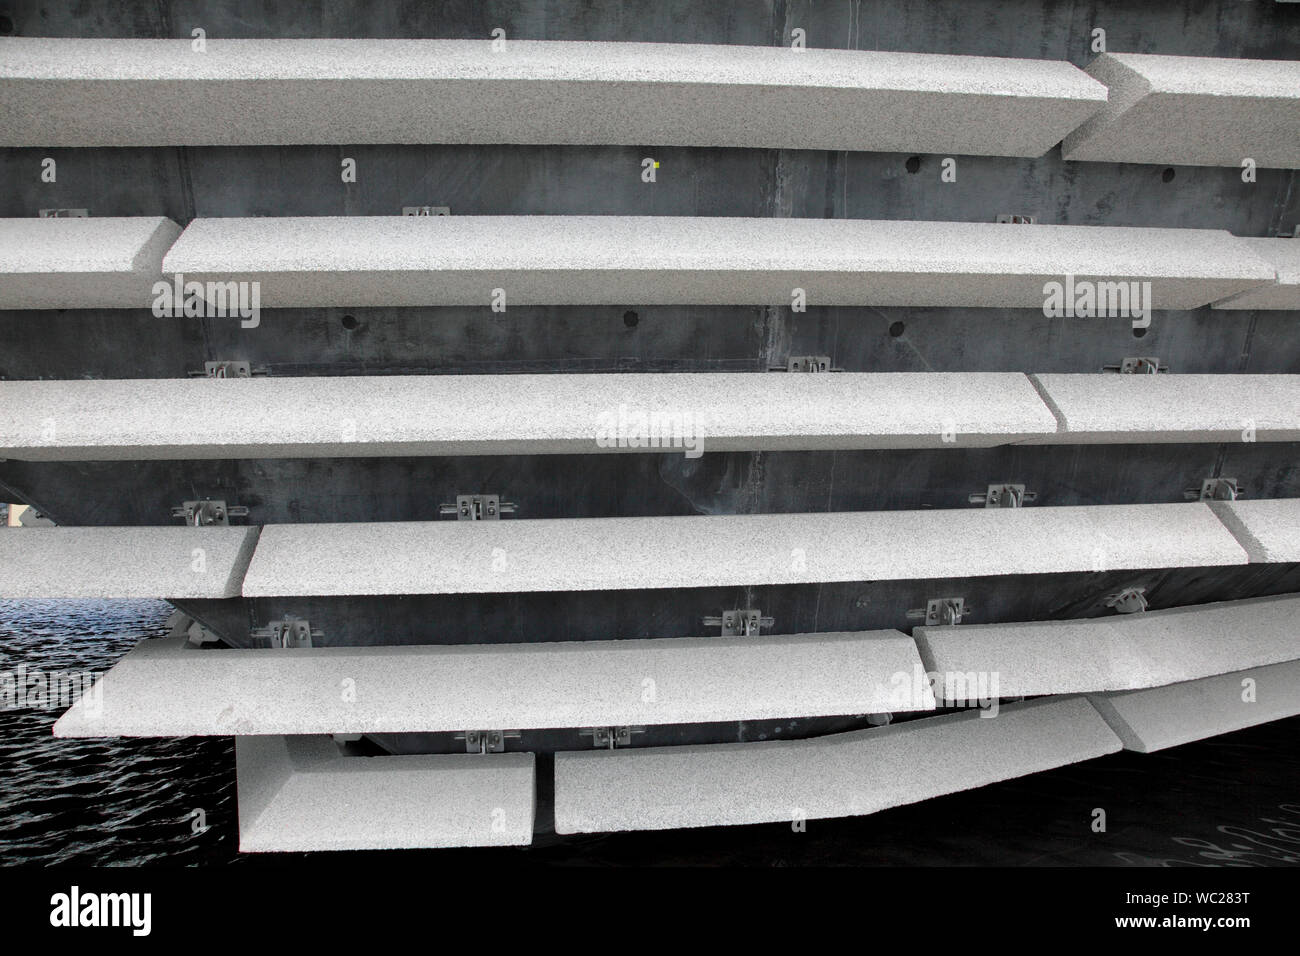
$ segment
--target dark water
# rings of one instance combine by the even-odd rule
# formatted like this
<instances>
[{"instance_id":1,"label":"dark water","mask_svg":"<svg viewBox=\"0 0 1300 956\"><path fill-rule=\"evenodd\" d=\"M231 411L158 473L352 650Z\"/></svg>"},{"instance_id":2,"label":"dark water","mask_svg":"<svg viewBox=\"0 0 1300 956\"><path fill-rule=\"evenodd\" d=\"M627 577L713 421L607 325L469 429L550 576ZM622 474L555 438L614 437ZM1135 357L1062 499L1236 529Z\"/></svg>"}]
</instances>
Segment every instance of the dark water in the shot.
<instances>
[{"instance_id":1,"label":"dark water","mask_svg":"<svg viewBox=\"0 0 1300 956\"><path fill-rule=\"evenodd\" d=\"M402 860L513 865L725 864L787 866L806 864L934 865L1294 866L1300 863L1300 717L1151 755L1125 753L868 817L808 823L806 833L775 825L547 840L527 849L432 851L402 854ZM41 706L0 711L0 863L123 865L158 862L192 865L243 863L293 864L311 856L239 857L237 849L233 743L227 738L56 741L50 729L65 707ZM170 607L163 602L0 602L0 671L103 672L144 636L162 635ZM1106 810L1106 832L1092 832L1094 809Z\"/></svg>"}]
</instances>

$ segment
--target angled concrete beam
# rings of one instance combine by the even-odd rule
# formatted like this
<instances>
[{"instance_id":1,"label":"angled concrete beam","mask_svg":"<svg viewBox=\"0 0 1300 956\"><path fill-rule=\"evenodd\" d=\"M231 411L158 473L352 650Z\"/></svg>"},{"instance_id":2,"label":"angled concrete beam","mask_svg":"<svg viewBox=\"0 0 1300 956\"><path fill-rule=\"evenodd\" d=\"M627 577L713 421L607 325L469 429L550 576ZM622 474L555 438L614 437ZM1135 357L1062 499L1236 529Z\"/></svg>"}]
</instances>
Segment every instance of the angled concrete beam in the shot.
<instances>
[{"instance_id":1,"label":"angled concrete beam","mask_svg":"<svg viewBox=\"0 0 1300 956\"><path fill-rule=\"evenodd\" d=\"M177 599L237 597L258 536L258 528L249 527L42 527L11 529L0 537L0 598L154 598Z\"/></svg>"},{"instance_id":2,"label":"angled concrete beam","mask_svg":"<svg viewBox=\"0 0 1300 956\"><path fill-rule=\"evenodd\" d=\"M674 517L266 525L244 583L244 596L482 593L678 588L818 582L917 579L1132 568L1191 567L1245 564L1248 557L1231 534L1202 502L1175 504Z\"/></svg>"},{"instance_id":3,"label":"angled concrete beam","mask_svg":"<svg viewBox=\"0 0 1300 956\"><path fill-rule=\"evenodd\" d=\"M1277 278L1274 284L1261 286L1213 304L1212 308L1228 310L1300 310L1300 237L1282 238L1241 238L1237 240L1276 270Z\"/></svg>"},{"instance_id":4,"label":"angled concrete beam","mask_svg":"<svg viewBox=\"0 0 1300 956\"><path fill-rule=\"evenodd\" d=\"M1119 740L1085 698L1036 700L1004 706L994 718L980 717L978 709L808 740L559 753L555 755L555 821L558 834L747 824L862 815L1090 759L1122 749Z\"/></svg>"},{"instance_id":5,"label":"angled concrete beam","mask_svg":"<svg viewBox=\"0 0 1300 956\"><path fill-rule=\"evenodd\" d=\"M181 233L179 225L164 217L58 218L0 218L0 310L33 309L150 308L154 300L152 285L162 279L161 266L163 255Z\"/></svg>"},{"instance_id":6,"label":"angled concrete beam","mask_svg":"<svg viewBox=\"0 0 1300 956\"><path fill-rule=\"evenodd\" d=\"M727 45L509 40L498 50L490 40L396 40L380 39L208 40L205 54L193 53L189 40L0 39L0 146L107 146L416 143L606 144L928 152L1018 156L1041 156L1106 102L1105 87L1065 61Z\"/></svg>"},{"instance_id":7,"label":"angled concrete beam","mask_svg":"<svg viewBox=\"0 0 1300 956\"><path fill-rule=\"evenodd\" d=\"M1086 71L1109 88L1109 104L1064 139L1063 152L1065 160L1240 167L1247 157L1263 168L1300 168L1300 61L1283 61L1116 53L1102 54Z\"/></svg>"},{"instance_id":8,"label":"angled concrete beam","mask_svg":"<svg viewBox=\"0 0 1300 956\"><path fill-rule=\"evenodd\" d=\"M57 737L398 733L461 731L478 728L524 729L710 722L927 710L935 706L928 686L915 678L921 663L912 640L898 631L873 632L461 646L402 646L249 650L188 648L184 637L143 641L105 675L95 691L79 700L54 726ZM355 699L344 703L338 690L345 678L353 681Z\"/></svg>"},{"instance_id":9,"label":"angled concrete beam","mask_svg":"<svg viewBox=\"0 0 1300 956\"><path fill-rule=\"evenodd\" d=\"M1300 714L1300 661L1292 661L1152 689L1092 695L1088 698L1123 742L1125 749L1148 753Z\"/></svg>"},{"instance_id":10,"label":"angled concrete beam","mask_svg":"<svg viewBox=\"0 0 1300 956\"><path fill-rule=\"evenodd\" d=\"M654 373L646 374L557 374L0 382L0 456L28 460L253 458L640 452L700 455L707 451L992 446L1055 433L1056 421L1026 377L1017 373L838 373L834 374Z\"/></svg>"},{"instance_id":11,"label":"angled concrete beam","mask_svg":"<svg viewBox=\"0 0 1300 956\"><path fill-rule=\"evenodd\" d=\"M526 845L532 842L534 811L534 757L532 753L424 755L345 757L330 737L236 737L236 748L240 851L245 852L300 852L304 851Z\"/></svg>"},{"instance_id":12,"label":"angled concrete beam","mask_svg":"<svg viewBox=\"0 0 1300 956\"><path fill-rule=\"evenodd\" d=\"M1072 444L1229 442L1260 441L1294 442L1300 440L1300 374L1200 374L1178 375L1033 374L1043 398L1057 415L1061 431L1049 438L1028 438L1027 444Z\"/></svg>"},{"instance_id":13,"label":"angled concrete beam","mask_svg":"<svg viewBox=\"0 0 1300 956\"><path fill-rule=\"evenodd\" d=\"M1012 697L1138 689L1177 683L1300 658L1300 636L1295 625L1300 612L1300 595L1285 595L1079 620L916 628L914 633L927 669L946 676L936 691L944 699L964 700L972 696L964 691L976 676L992 696Z\"/></svg>"},{"instance_id":14,"label":"angled concrete beam","mask_svg":"<svg viewBox=\"0 0 1300 956\"><path fill-rule=\"evenodd\" d=\"M1300 562L1300 499L1215 501L1207 504L1234 535L1248 554L1252 563L1271 563Z\"/></svg>"},{"instance_id":15,"label":"angled concrete beam","mask_svg":"<svg viewBox=\"0 0 1300 956\"><path fill-rule=\"evenodd\" d=\"M195 281L257 281L263 308L460 305L695 304L790 305L794 289L802 289L810 305L946 306L1044 308L1045 284L1068 275L1151 282L1151 301L1160 309L1193 309L1275 280L1275 271L1225 231L1214 230L863 220L698 217L544 216L393 217L199 218L190 224L164 260L164 271Z\"/></svg>"}]
</instances>

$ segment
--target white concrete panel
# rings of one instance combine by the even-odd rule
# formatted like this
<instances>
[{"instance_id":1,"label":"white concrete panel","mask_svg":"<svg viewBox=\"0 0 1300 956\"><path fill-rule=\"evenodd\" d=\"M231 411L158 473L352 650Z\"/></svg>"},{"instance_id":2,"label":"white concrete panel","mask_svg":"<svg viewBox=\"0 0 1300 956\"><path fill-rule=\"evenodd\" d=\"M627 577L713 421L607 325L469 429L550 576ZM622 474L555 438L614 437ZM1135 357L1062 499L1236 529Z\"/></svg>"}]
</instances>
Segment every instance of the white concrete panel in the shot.
<instances>
[{"instance_id":1,"label":"white concrete panel","mask_svg":"<svg viewBox=\"0 0 1300 956\"><path fill-rule=\"evenodd\" d=\"M1089 698L1129 751L1151 752L1293 716L1300 714L1300 661L1292 661L1153 689L1095 695Z\"/></svg>"},{"instance_id":2,"label":"white concrete panel","mask_svg":"<svg viewBox=\"0 0 1300 956\"><path fill-rule=\"evenodd\" d=\"M921 664L913 640L896 631L459 646L391 646L286 649L195 649L182 638L144 640L105 675L95 691L74 705L54 726L58 737L155 736L441 732L488 728L526 729L712 722L928 710L935 706L928 685L913 679ZM350 679L355 696L345 702L339 688Z\"/></svg>"},{"instance_id":3,"label":"white concrete panel","mask_svg":"<svg viewBox=\"0 0 1300 956\"><path fill-rule=\"evenodd\" d=\"M244 596L482 593L640 589L935 578L1133 568L1198 567L1249 563L1246 555L1231 534L1203 503L1174 504L673 517L266 525L244 583Z\"/></svg>"},{"instance_id":4,"label":"white concrete panel","mask_svg":"<svg viewBox=\"0 0 1300 956\"><path fill-rule=\"evenodd\" d=\"M235 40L212 37L201 55L185 40L77 39L0 39L0 146L99 146L422 143L604 144L935 152L950 154L1041 156L1106 102L1106 88L1066 61L984 57L724 45L510 40L497 52L488 40L309 39Z\"/></svg>"},{"instance_id":5,"label":"white concrete panel","mask_svg":"<svg viewBox=\"0 0 1300 956\"><path fill-rule=\"evenodd\" d=\"M1300 237L1282 238L1242 238L1238 240L1273 268L1278 275L1273 285L1261 286L1213 304L1214 309L1245 310L1300 310Z\"/></svg>"},{"instance_id":6,"label":"white concrete panel","mask_svg":"<svg viewBox=\"0 0 1300 956\"><path fill-rule=\"evenodd\" d=\"M1300 61L1221 58L1118 53L1101 55L1086 71L1109 88L1109 104L1064 139L1063 152L1065 160L1241 167L1243 159L1252 158L1260 168L1300 168Z\"/></svg>"},{"instance_id":7,"label":"white concrete panel","mask_svg":"<svg viewBox=\"0 0 1300 956\"><path fill-rule=\"evenodd\" d=\"M154 300L152 285L162 279L161 266L163 255L181 233L180 226L165 217L94 217L80 218L0 218L0 310L35 309L150 309Z\"/></svg>"},{"instance_id":8,"label":"white concrete panel","mask_svg":"<svg viewBox=\"0 0 1300 956\"><path fill-rule=\"evenodd\" d=\"M974 710L808 740L557 753L555 759L555 820L559 834L748 824L863 815L1089 759L1121 749L1120 741L1088 702L1082 697L1033 701L1003 706L994 718L982 717Z\"/></svg>"},{"instance_id":9,"label":"white concrete panel","mask_svg":"<svg viewBox=\"0 0 1300 956\"><path fill-rule=\"evenodd\" d=\"M1028 444L1164 442L1170 443L1268 441L1300 442L1300 374L1167 374L1153 375L1039 374L1031 376L1061 425L1058 433L1048 438L1027 438Z\"/></svg>"},{"instance_id":10,"label":"white concrete panel","mask_svg":"<svg viewBox=\"0 0 1300 956\"><path fill-rule=\"evenodd\" d=\"M914 634L928 670L942 675L936 693L942 697L961 699L974 674L997 696L1008 697L1140 689L1197 679L1300 658L1300 632L1295 624L1300 612L1300 595L1284 595L1078 620L915 628Z\"/></svg>"},{"instance_id":11,"label":"white concrete panel","mask_svg":"<svg viewBox=\"0 0 1300 956\"><path fill-rule=\"evenodd\" d=\"M304 851L526 845L532 842L534 811L534 756L530 753L376 756L344 756L330 737L237 737L236 744L240 848L241 852L300 852Z\"/></svg>"},{"instance_id":12,"label":"white concrete panel","mask_svg":"<svg viewBox=\"0 0 1300 956\"><path fill-rule=\"evenodd\" d=\"M163 269L195 281L258 281L263 308L459 305L490 306L503 292L505 305L660 304L790 305L794 288L804 289L808 305L944 306L1044 308L1046 283L1071 275L1110 281L1149 281L1157 309L1193 309L1275 280L1275 270L1223 230L867 220L656 216L463 216L411 217L395 216L218 218L193 220L165 258Z\"/></svg>"},{"instance_id":13,"label":"white concrete panel","mask_svg":"<svg viewBox=\"0 0 1300 956\"><path fill-rule=\"evenodd\" d=\"M1273 563L1300 562L1300 499L1241 499L1234 501L1214 501L1207 504L1234 535L1248 554L1252 563Z\"/></svg>"},{"instance_id":14,"label":"white concrete panel","mask_svg":"<svg viewBox=\"0 0 1300 956\"><path fill-rule=\"evenodd\" d=\"M1016 373L616 373L596 374L456 375L0 382L0 457L34 460L82 460L461 455L582 454L612 452L676 453L696 457L709 451L984 447L1053 434L1058 424L1026 376Z\"/></svg>"},{"instance_id":15,"label":"white concrete panel","mask_svg":"<svg viewBox=\"0 0 1300 956\"><path fill-rule=\"evenodd\" d=\"M68 598L91 599L163 598L168 599L237 597L259 533L255 527L176 527L38 527L9 529L0 536L0 598Z\"/></svg>"}]
</instances>

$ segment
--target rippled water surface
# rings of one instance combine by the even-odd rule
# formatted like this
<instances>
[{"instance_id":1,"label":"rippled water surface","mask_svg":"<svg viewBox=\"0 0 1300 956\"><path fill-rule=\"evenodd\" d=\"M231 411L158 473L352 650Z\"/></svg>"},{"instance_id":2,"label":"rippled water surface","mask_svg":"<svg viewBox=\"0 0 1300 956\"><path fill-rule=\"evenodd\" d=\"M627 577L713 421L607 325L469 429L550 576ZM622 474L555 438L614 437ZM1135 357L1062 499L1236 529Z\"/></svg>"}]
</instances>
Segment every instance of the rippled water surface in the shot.
<instances>
[{"instance_id":1,"label":"rippled water surface","mask_svg":"<svg viewBox=\"0 0 1300 956\"><path fill-rule=\"evenodd\" d=\"M530 849L435 851L440 862L642 864L1024 864L1154 866L1292 866L1300 864L1300 718L1295 718L1151 755L1126 753L862 818L809 822L803 834L781 825L588 837L563 841L545 837ZM68 862L115 865L161 862L191 864L258 863L267 858L240 857L237 853L233 742L226 738L158 740L55 740L50 729L64 707L0 709L0 864ZM0 671L104 672L143 637L161 635L171 607L161 602L0 602ZM1095 809L1106 810L1106 832L1092 832ZM301 854L275 863L308 859Z\"/></svg>"}]
</instances>

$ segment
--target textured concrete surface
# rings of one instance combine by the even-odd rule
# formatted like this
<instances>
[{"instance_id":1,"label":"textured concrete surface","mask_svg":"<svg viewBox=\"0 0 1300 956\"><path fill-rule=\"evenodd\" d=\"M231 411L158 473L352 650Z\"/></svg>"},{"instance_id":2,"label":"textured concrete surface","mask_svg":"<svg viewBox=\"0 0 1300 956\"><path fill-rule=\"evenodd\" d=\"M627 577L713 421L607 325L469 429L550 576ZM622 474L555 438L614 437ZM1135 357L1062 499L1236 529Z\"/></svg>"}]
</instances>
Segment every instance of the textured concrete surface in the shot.
<instances>
[{"instance_id":1,"label":"textured concrete surface","mask_svg":"<svg viewBox=\"0 0 1300 956\"><path fill-rule=\"evenodd\" d=\"M1239 167L1247 156L1262 168L1300 168L1300 61L1152 55L1119 53L1101 55L1086 71L1109 88L1109 104L1064 139L1063 150L1065 160Z\"/></svg>"},{"instance_id":2,"label":"textured concrete surface","mask_svg":"<svg viewBox=\"0 0 1300 956\"><path fill-rule=\"evenodd\" d=\"M1300 237L1282 238L1243 238L1237 239L1277 271L1277 280L1273 285L1261 286L1213 304L1212 308L1230 310L1300 310Z\"/></svg>"},{"instance_id":3,"label":"textured concrete surface","mask_svg":"<svg viewBox=\"0 0 1300 956\"><path fill-rule=\"evenodd\" d=\"M1135 568L1194 567L1248 563L1247 555L1204 503L1175 504L674 517L266 525L244 583L244 596L478 593L607 590L912 579Z\"/></svg>"},{"instance_id":4,"label":"textured concrete surface","mask_svg":"<svg viewBox=\"0 0 1300 956\"><path fill-rule=\"evenodd\" d=\"M534 811L534 757L532 753L424 755L369 757L344 757L330 737L236 737L236 750L240 851L245 852L426 848L473 846L526 845L532 842Z\"/></svg>"},{"instance_id":5,"label":"textured concrete surface","mask_svg":"<svg viewBox=\"0 0 1300 956\"><path fill-rule=\"evenodd\" d=\"M1286 595L1080 620L916 628L913 632L928 670L951 675L997 675L997 694L1006 697L1138 689L1191 680L1300 658L1300 633L1295 622L1300 613L1300 595ZM959 697L968 680L953 683Z\"/></svg>"},{"instance_id":6,"label":"textured concrete surface","mask_svg":"<svg viewBox=\"0 0 1300 956\"><path fill-rule=\"evenodd\" d=\"M859 714L934 709L934 698L924 683L916 694L914 676L921 663L912 639L896 631L727 638L720 637L468 646L403 646L261 650L198 650L175 638L144 640L104 676L92 708L78 702L55 724L56 737L232 735L439 732L483 728L521 729L687 723ZM343 701L339 689L345 679L354 681L355 700Z\"/></svg>"},{"instance_id":7,"label":"textured concrete surface","mask_svg":"<svg viewBox=\"0 0 1300 956\"><path fill-rule=\"evenodd\" d=\"M805 374L713 373L550 374L0 382L0 457L34 460L161 459L594 453L627 451L689 453L735 450L983 447L1054 434L1057 423L1026 376L1016 373L920 373Z\"/></svg>"},{"instance_id":8,"label":"textured concrete surface","mask_svg":"<svg viewBox=\"0 0 1300 956\"><path fill-rule=\"evenodd\" d=\"M1123 742L1125 749L1147 753L1300 714L1300 661L1292 661L1153 689L1093 695L1089 699Z\"/></svg>"},{"instance_id":9,"label":"textured concrete surface","mask_svg":"<svg viewBox=\"0 0 1300 956\"><path fill-rule=\"evenodd\" d=\"M12 529L0 535L0 598L69 598L92 599L162 598L166 599L237 597L259 533L254 527L176 527L39 527Z\"/></svg>"},{"instance_id":10,"label":"textured concrete surface","mask_svg":"<svg viewBox=\"0 0 1300 956\"><path fill-rule=\"evenodd\" d=\"M1300 499L1246 500L1209 502L1209 506L1234 535L1248 554L1252 563L1271 563L1300 562Z\"/></svg>"},{"instance_id":11,"label":"textured concrete surface","mask_svg":"<svg viewBox=\"0 0 1300 956\"><path fill-rule=\"evenodd\" d=\"M745 824L862 815L1089 759L1121 749L1120 741L1085 698L1079 697L1006 705L991 719L970 711L807 740L561 753L555 755L555 820L558 834Z\"/></svg>"},{"instance_id":12,"label":"textured concrete surface","mask_svg":"<svg viewBox=\"0 0 1300 956\"><path fill-rule=\"evenodd\" d=\"M1168 374L1156 375L1038 374L1031 376L1060 422L1060 433L1050 438L1028 438L1026 444L1151 442L1172 443L1213 442L1292 442L1300 440L1300 374L1225 375Z\"/></svg>"},{"instance_id":13,"label":"textured concrete surface","mask_svg":"<svg viewBox=\"0 0 1300 956\"><path fill-rule=\"evenodd\" d=\"M1042 155L1106 102L1106 88L1072 65L1061 61L901 53L695 44L510 41L497 53L488 40L231 40L212 38L202 56L191 52L189 40L3 39L0 49L0 146L88 146L422 143L639 144L1035 156Z\"/></svg>"},{"instance_id":14,"label":"textured concrete surface","mask_svg":"<svg viewBox=\"0 0 1300 956\"><path fill-rule=\"evenodd\" d=\"M807 305L953 306L1043 308L1045 283L1067 276L1151 282L1151 299L1158 309L1193 309L1274 280L1274 270L1226 232L1218 230L1040 225L1011 227L993 222L934 222L878 220L664 216L487 216L404 217L396 216L220 218L194 219L164 259L163 270L197 281L259 280L263 308L447 305L491 305L495 288L505 290L505 305L663 304L790 305L794 288L805 289Z\"/></svg>"},{"instance_id":15,"label":"textured concrete surface","mask_svg":"<svg viewBox=\"0 0 1300 956\"><path fill-rule=\"evenodd\" d=\"M93 217L83 218L0 218L0 310L43 309L150 308L154 300L152 285L161 279L162 256L181 233L180 226L165 217Z\"/></svg>"}]
</instances>

